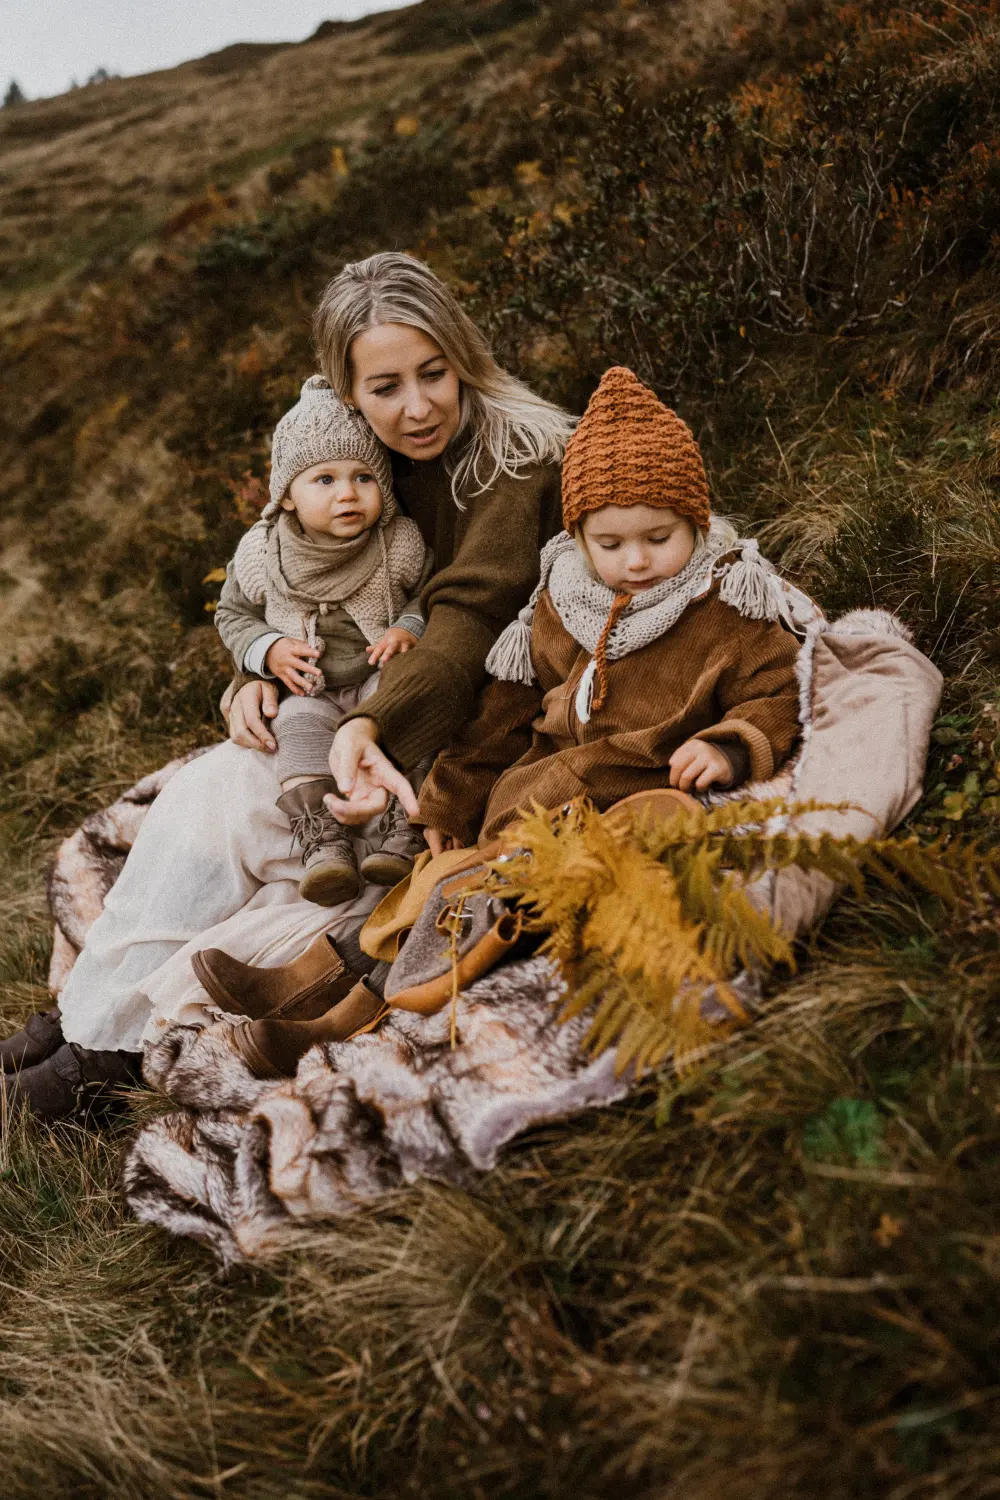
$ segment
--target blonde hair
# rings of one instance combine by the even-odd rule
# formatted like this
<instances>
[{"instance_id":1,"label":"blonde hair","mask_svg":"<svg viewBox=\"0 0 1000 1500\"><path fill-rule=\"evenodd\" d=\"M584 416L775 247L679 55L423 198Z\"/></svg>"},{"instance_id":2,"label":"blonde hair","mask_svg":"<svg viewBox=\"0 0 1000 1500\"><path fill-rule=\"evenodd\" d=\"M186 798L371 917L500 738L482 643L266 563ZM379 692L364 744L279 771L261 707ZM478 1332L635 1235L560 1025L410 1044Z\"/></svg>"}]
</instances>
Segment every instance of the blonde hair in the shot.
<instances>
[{"instance_id":1,"label":"blonde hair","mask_svg":"<svg viewBox=\"0 0 1000 1500\"><path fill-rule=\"evenodd\" d=\"M486 491L502 473L514 478L527 464L559 462L576 421L567 412L542 398L498 365L485 338L441 280L422 261L401 252L384 252L345 266L325 289L314 317L314 333L321 369L338 397L349 402L352 397L351 345L357 336L371 327L394 323L419 329L438 344L456 372L460 383L460 422L446 456L455 502L461 507L463 495Z\"/></svg>"}]
</instances>

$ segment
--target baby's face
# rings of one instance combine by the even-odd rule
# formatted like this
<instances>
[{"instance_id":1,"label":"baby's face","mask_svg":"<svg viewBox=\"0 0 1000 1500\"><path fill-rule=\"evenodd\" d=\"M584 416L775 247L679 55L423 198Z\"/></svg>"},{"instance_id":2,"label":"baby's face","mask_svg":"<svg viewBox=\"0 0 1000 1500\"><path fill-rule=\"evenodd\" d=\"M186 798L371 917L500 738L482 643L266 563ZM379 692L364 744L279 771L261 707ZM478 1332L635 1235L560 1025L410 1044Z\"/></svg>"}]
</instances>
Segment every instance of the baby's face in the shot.
<instances>
[{"instance_id":1,"label":"baby's face","mask_svg":"<svg viewBox=\"0 0 1000 1500\"><path fill-rule=\"evenodd\" d=\"M372 472L362 461L340 460L317 464L299 473L292 482L282 505L284 509L295 512L306 536L313 540L325 538L351 539L375 525L382 512L383 500L380 488Z\"/></svg>"},{"instance_id":2,"label":"baby's face","mask_svg":"<svg viewBox=\"0 0 1000 1500\"><path fill-rule=\"evenodd\" d=\"M585 515L581 523L582 536L587 553L601 581L617 592L641 592L677 575L691 558L695 542L695 531L692 523L669 509L638 505L624 507L610 505Z\"/></svg>"}]
</instances>

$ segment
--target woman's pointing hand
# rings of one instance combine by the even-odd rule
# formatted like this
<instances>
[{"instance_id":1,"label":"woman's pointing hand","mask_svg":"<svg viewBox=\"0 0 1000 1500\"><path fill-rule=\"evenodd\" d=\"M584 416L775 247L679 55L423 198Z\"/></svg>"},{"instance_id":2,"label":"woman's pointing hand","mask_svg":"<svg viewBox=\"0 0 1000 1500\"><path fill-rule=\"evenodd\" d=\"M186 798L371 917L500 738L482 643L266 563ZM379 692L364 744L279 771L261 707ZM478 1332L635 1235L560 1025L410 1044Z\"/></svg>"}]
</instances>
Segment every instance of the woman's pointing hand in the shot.
<instances>
[{"instance_id":1,"label":"woman's pointing hand","mask_svg":"<svg viewBox=\"0 0 1000 1500\"><path fill-rule=\"evenodd\" d=\"M392 763L377 743L378 727L372 719L358 718L350 721L337 730L330 752L330 767L341 796L327 795L324 803L342 824L355 827L385 810L391 796L397 796L410 817L417 814L417 799L407 779Z\"/></svg>"}]
</instances>

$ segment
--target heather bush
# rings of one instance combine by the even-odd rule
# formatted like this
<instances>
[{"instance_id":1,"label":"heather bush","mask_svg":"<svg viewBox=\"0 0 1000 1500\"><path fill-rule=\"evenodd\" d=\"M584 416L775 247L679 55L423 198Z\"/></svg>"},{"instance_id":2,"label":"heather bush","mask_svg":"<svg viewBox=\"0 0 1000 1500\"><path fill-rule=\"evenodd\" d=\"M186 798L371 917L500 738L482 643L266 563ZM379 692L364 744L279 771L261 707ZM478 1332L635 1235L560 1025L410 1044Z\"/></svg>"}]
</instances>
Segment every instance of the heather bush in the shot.
<instances>
[{"instance_id":1,"label":"heather bush","mask_svg":"<svg viewBox=\"0 0 1000 1500\"><path fill-rule=\"evenodd\" d=\"M749 82L720 100L693 89L649 103L628 77L595 88L584 138L549 165L554 187L529 211L497 207L491 214L501 251L480 277L480 290L494 330L529 370L577 398L611 360L625 361L670 399L731 399L732 385L766 355L776 357L789 340L891 337L928 315L922 289L951 260L967 279L982 270L993 254L998 180L996 91L1000 54L990 5L965 12L931 3L909 15L857 16L833 50L796 74ZM559 343L566 347L561 367L546 370L546 358Z\"/></svg>"}]
</instances>

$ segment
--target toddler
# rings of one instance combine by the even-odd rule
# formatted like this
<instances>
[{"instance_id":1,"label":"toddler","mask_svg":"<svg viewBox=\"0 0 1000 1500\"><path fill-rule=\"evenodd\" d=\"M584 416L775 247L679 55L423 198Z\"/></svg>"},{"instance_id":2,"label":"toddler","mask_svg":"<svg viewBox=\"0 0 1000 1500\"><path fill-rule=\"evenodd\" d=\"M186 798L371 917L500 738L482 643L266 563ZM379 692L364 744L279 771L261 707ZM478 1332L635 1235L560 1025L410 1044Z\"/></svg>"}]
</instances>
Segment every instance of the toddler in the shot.
<instances>
[{"instance_id":1,"label":"toddler","mask_svg":"<svg viewBox=\"0 0 1000 1500\"><path fill-rule=\"evenodd\" d=\"M700 791L769 777L787 756L798 734L797 641L778 621L789 618L788 594L753 542L742 543L731 526L713 517L701 453L688 427L627 369L607 370L566 450L562 483L564 531L542 551L541 580L529 604L499 638L486 664L494 679L484 690L477 716L457 742L439 756L419 795L420 815L433 850L488 842L533 802L555 809L584 794L601 810L634 793L665 785Z\"/></svg>"},{"instance_id":2,"label":"toddler","mask_svg":"<svg viewBox=\"0 0 1000 1500\"><path fill-rule=\"evenodd\" d=\"M324 806L324 795L337 791L327 756L340 720L375 691L380 665L415 645L425 629L418 598L433 564L415 522L401 515L394 498L390 457L363 417L339 401L324 378L315 375L303 385L299 402L280 420L273 437L269 504L241 542L229 566L216 615L218 631L240 670L280 680L288 690L274 722L281 793L276 805L287 815L305 867L300 894L321 905L334 905L357 896L362 879L391 886L407 874L422 843L396 798L379 824L382 844L358 866L350 833Z\"/></svg>"}]
</instances>

